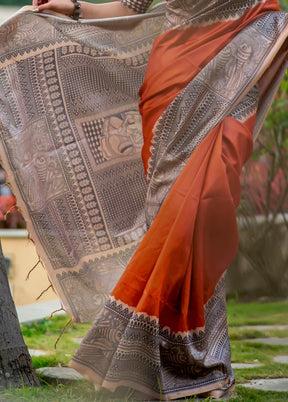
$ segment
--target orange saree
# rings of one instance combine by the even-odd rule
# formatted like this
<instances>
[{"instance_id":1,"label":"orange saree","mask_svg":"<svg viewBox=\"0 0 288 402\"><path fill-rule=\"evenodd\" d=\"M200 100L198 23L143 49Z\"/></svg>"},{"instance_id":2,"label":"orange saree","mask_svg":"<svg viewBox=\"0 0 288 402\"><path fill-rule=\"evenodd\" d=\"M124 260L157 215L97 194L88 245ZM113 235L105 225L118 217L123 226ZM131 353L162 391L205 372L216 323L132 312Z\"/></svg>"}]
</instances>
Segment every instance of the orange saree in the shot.
<instances>
[{"instance_id":1,"label":"orange saree","mask_svg":"<svg viewBox=\"0 0 288 402\"><path fill-rule=\"evenodd\" d=\"M180 25L173 26L154 41L144 83L140 89L144 142L142 154L148 186L146 202L146 216L149 228L131 260L114 289L109 300L74 356L71 365L93 381L112 390L121 385L130 386L154 398L171 399L198 394L220 396L233 387L234 377L230 362L230 353L225 311L224 274L236 253L238 238L237 234L236 209L240 200L240 172L253 149L253 134L259 106L263 101L263 83L270 61L263 68L259 51L259 38L250 39L255 26L265 24L279 12L277 1L255 2L244 10L235 4L233 19L227 4L227 18L217 18L217 7L223 2L209 2L216 15L205 20L205 11L193 20L193 5L183 1L186 16ZM283 63L283 52L287 54L287 44L283 35L278 55ZM177 7L177 0L168 3L168 20L173 21L173 7ZM191 21L186 17L191 10Z\"/></svg>"},{"instance_id":2,"label":"orange saree","mask_svg":"<svg viewBox=\"0 0 288 402\"><path fill-rule=\"evenodd\" d=\"M0 28L0 154L13 190L39 254L66 310L77 321L96 320L69 364L96 384L113 391L122 385L143 392L143 398L169 400L197 394L220 396L233 387L234 381L226 319L224 279L226 270L237 251L237 225L235 212L240 198L240 172L252 148L287 65L288 16L280 11L276 0L170 0L145 14L151 0L121 0L125 6L133 8L139 15L114 19L75 22L57 16L34 14L29 10L22 11Z\"/></svg>"}]
</instances>

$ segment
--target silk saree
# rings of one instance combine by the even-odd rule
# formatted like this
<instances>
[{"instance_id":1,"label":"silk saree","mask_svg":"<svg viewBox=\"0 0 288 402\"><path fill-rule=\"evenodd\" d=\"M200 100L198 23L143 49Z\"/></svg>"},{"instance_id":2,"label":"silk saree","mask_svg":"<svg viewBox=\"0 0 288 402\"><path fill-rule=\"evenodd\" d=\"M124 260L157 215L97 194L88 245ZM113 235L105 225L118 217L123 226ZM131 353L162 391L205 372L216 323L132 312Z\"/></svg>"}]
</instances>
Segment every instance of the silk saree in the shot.
<instances>
[{"instance_id":1,"label":"silk saree","mask_svg":"<svg viewBox=\"0 0 288 402\"><path fill-rule=\"evenodd\" d=\"M235 212L240 198L240 175L242 166L249 157L277 88L287 67L288 16L279 10L277 0L206 1L170 0L145 13L150 1L123 0L124 4L141 14L127 18L74 22L57 16L33 15L30 10L24 10L0 27L0 104L1 156L8 178L40 256L67 312L77 321L96 319L70 364L91 381L112 391L121 386L130 387L146 394L148 398L174 399L196 394L220 396L233 387L234 380L227 329L224 286L225 272L237 251L237 225Z\"/></svg>"}]
</instances>

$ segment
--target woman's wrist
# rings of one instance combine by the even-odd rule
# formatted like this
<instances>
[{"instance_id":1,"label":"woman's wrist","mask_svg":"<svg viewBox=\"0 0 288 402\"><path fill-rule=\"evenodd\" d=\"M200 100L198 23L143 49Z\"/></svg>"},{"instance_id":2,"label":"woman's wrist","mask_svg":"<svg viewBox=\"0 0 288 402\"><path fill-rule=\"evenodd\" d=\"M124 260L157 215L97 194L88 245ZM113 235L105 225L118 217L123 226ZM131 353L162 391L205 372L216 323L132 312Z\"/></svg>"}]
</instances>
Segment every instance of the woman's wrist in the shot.
<instances>
[{"instance_id":1,"label":"woman's wrist","mask_svg":"<svg viewBox=\"0 0 288 402\"><path fill-rule=\"evenodd\" d=\"M80 17L81 19L82 14L82 10L81 3L77 0L71 0L71 2L72 2L74 6L74 10L72 14L71 13L71 18L72 18L77 21L78 21Z\"/></svg>"},{"instance_id":2,"label":"woman's wrist","mask_svg":"<svg viewBox=\"0 0 288 402\"><path fill-rule=\"evenodd\" d=\"M80 17L84 19L96 19L116 17L132 15L137 14L132 10L124 5L119 1L114 1L107 3L93 3L85 1L73 0L50 0L48 3L47 0L33 0L33 5L37 8L35 8L34 12L39 12L52 11L64 14L73 18L76 20ZM80 10L81 14L78 14Z\"/></svg>"}]
</instances>

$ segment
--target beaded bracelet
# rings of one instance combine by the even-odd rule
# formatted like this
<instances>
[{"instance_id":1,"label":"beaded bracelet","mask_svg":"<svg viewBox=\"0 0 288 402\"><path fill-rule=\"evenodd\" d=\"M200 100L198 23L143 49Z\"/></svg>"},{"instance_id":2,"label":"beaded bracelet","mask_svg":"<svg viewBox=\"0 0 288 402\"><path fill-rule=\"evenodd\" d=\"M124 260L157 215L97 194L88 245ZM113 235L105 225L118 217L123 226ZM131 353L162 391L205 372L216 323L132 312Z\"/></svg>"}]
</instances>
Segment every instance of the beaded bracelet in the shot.
<instances>
[{"instance_id":1,"label":"beaded bracelet","mask_svg":"<svg viewBox=\"0 0 288 402\"><path fill-rule=\"evenodd\" d=\"M81 4L77 1L79 0L70 0L73 2L74 6L74 11L72 15L71 16L74 20L78 21L81 16Z\"/></svg>"}]
</instances>

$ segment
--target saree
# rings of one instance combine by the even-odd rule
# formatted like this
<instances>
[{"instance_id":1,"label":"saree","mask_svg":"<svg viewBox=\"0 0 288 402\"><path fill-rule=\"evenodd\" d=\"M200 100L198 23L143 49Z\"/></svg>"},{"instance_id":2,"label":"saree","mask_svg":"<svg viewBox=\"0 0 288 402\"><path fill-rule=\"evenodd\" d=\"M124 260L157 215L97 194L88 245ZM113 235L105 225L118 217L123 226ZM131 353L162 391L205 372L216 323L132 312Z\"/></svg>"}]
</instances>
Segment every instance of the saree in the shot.
<instances>
[{"instance_id":1,"label":"saree","mask_svg":"<svg viewBox=\"0 0 288 402\"><path fill-rule=\"evenodd\" d=\"M147 13L131 17L77 23L53 16L34 16L29 10L23 11L0 28L1 157L13 190L49 276L67 311L79 322L97 317L70 364L91 381L113 391L120 386L131 387L153 398L168 400L197 394L220 396L233 387L234 381L226 319L224 280L225 272L237 251L237 233L236 210L240 197L240 170L252 151L253 145L287 66L288 16L280 11L276 0L206 1L170 0ZM144 13L150 2L123 0L124 5Z\"/></svg>"}]
</instances>

